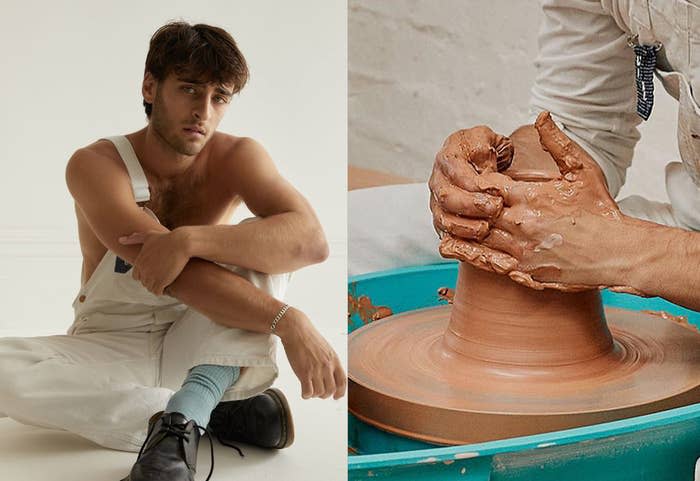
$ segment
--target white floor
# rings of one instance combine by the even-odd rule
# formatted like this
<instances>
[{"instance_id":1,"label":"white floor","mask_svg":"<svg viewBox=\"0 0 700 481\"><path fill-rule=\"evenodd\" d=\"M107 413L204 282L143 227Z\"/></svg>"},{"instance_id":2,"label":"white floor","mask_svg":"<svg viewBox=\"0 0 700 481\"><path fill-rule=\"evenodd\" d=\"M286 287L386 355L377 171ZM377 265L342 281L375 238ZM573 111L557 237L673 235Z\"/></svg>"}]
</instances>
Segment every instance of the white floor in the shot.
<instances>
[{"instance_id":1,"label":"white floor","mask_svg":"<svg viewBox=\"0 0 700 481\"><path fill-rule=\"evenodd\" d=\"M347 449L346 397L340 400L301 400L299 385L280 348L278 357L281 373L277 386L287 394L294 415L296 434L295 443L288 449L272 452L241 445L246 457L241 459L234 450L215 444L215 470L211 480L240 480L330 481L347 479L346 457ZM72 247L58 248L45 257L39 257L23 248L14 253L7 245L0 252L0 297L4 314L0 322L0 336L26 336L64 333L71 321L71 303L79 283L79 262ZM127 475L137 455L104 449L69 433L53 431L22 425L6 418L0 420L0 479L31 481L45 480L98 481L118 481ZM344 360L346 355L346 302L344 245L332 246L331 257L326 263L303 270L295 275L287 300L307 312ZM205 440L200 443L197 480L204 480L209 469L209 443Z\"/></svg>"}]
</instances>

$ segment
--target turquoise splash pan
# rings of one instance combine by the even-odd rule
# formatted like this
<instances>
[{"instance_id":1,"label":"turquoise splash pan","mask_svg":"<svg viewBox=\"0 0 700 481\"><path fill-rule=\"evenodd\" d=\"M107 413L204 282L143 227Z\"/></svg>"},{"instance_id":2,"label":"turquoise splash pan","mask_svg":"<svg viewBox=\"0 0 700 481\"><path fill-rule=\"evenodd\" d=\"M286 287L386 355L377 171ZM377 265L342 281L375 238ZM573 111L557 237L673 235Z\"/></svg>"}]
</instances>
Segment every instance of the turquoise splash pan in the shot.
<instances>
[{"instance_id":1,"label":"turquoise splash pan","mask_svg":"<svg viewBox=\"0 0 700 481\"><path fill-rule=\"evenodd\" d=\"M696 460L700 455L700 403L661 412L595 425L561 431L461 446L441 447L400 437L376 429L349 415L349 448L348 467L350 480L453 480L476 481L527 480L550 481L579 480L612 481L671 481L692 480ZM437 294L439 287L455 287L457 275L457 263L446 263L386 271L352 277L349 281L349 294L354 297L368 296L374 305L389 307L394 314L444 304ZM603 291L603 305L634 310L664 311L672 315L685 316L693 325L700 325L700 313L688 310L659 298L645 298ZM349 318L349 332L365 325L356 313Z\"/></svg>"}]
</instances>

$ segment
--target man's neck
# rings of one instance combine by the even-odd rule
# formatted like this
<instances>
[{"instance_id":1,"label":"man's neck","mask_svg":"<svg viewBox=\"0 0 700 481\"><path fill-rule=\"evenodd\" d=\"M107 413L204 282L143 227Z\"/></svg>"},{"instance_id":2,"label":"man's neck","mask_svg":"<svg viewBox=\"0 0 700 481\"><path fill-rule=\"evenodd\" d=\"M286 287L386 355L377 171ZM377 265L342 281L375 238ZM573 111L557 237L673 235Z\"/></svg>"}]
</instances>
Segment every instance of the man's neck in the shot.
<instances>
[{"instance_id":1,"label":"man's neck","mask_svg":"<svg viewBox=\"0 0 700 481\"><path fill-rule=\"evenodd\" d=\"M128 135L129 139L132 143L137 155L144 170L151 177L158 182L167 182L181 175L191 168L198 157L202 155L202 152L195 155L184 155L174 151L166 141L149 125L139 131Z\"/></svg>"}]
</instances>

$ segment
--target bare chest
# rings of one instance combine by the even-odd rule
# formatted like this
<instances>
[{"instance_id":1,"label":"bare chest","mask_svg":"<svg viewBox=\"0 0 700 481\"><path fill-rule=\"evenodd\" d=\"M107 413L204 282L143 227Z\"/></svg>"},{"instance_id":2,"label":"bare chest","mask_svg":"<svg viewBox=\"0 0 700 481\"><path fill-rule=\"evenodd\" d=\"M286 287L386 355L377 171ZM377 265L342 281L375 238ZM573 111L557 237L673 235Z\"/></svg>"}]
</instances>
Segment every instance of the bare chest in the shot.
<instances>
[{"instance_id":1,"label":"bare chest","mask_svg":"<svg viewBox=\"0 0 700 481\"><path fill-rule=\"evenodd\" d=\"M149 185L150 199L144 202L139 202L138 205L147 208L153 212L161 224L171 230L181 226L190 225L212 225L228 223L235 209L239 203L239 199L232 200L204 182L200 181L185 183L176 183L165 185ZM82 213L76 210L81 248L83 256L83 272L81 277L84 283L92 274L107 250L106 246L102 244Z\"/></svg>"},{"instance_id":2,"label":"bare chest","mask_svg":"<svg viewBox=\"0 0 700 481\"><path fill-rule=\"evenodd\" d=\"M195 175L164 182L149 182L150 200L138 204L149 209L157 216L160 223L170 230L186 225L199 225L218 224L229 220L225 217L231 213L232 205L230 196L223 192L212 182L209 176Z\"/></svg>"},{"instance_id":3,"label":"bare chest","mask_svg":"<svg viewBox=\"0 0 700 481\"><path fill-rule=\"evenodd\" d=\"M160 223L171 230L184 225L209 224L221 211L217 207L216 199L207 198L204 192L205 188L203 182L184 186L168 185L149 188L150 194L150 200L138 204L151 210L157 217Z\"/></svg>"}]
</instances>

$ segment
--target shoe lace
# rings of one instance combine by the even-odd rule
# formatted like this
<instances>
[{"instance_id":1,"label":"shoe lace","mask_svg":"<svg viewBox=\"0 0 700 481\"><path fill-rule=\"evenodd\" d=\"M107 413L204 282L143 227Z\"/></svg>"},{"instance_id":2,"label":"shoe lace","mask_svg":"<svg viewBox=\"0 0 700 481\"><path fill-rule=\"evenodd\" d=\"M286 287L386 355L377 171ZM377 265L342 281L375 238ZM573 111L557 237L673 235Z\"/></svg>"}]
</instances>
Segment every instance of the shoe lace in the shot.
<instances>
[{"instance_id":1,"label":"shoe lace","mask_svg":"<svg viewBox=\"0 0 700 481\"><path fill-rule=\"evenodd\" d=\"M200 430L200 434L205 435L209 441L210 447L210 454L211 464L209 473L205 481L209 481L213 473L214 467L214 454L213 441L210 433L208 429L200 426L196 425L197 429Z\"/></svg>"},{"instance_id":2,"label":"shoe lace","mask_svg":"<svg viewBox=\"0 0 700 481\"><path fill-rule=\"evenodd\" d=\"M241 416L236 415L241 409L245 410L247 403L244 401L240 401L239 404L234 405L225 411L224 418L221 422L223 425L231 426L233 431L240 433L245 433L246 429L245 422L245 415ZM214 433L220 444L233 449L237 451L240 457L244 457L243 451L236 445L224 441L220 435L216 433Z\"/></svg>"},{"instance_id":3,"label":"shoe lace","mask_svg":"<svg viewBox=\"0 0 700 481\"><path fill-rule=\"evenodd\" d=\"M244 457L244 454L241 449L237 446L233 444L227 442L223 440L220 436L216 435L217 440L223 445L225 446L236 450L240 456L240 457Z\"/></svg>"},{"instance_id":4,"label":"shoe lace","mask_svg":"<svg viewBox=\"0 0 700 481\"><path fill-rule=\"evenodd\" d=\"M162 427L164 433L159 439L152 443L152 446L155 446L169 435L172 435L185 442L189 442L190 434L184 431L184 425L173 424L168 420ZM208 429L195 424L195 428L199 430L201 436L205 436L209 440L210 450L210 469L205 481L209 481L213 473L214 467L214 454L213 441L210 433ZM149 440L156 423L153 423L149 428L146 439L139 452L137 459L140 458ZM229 446L236 448L243 457L242 451L234 446ZM184 445L182 445L184 451Z\"/></svg>"}]
</instances>

